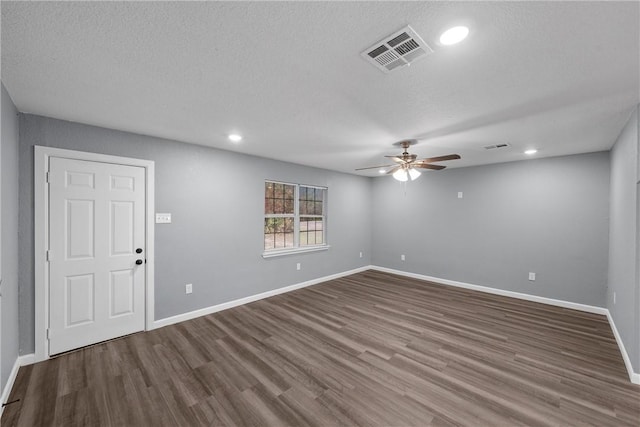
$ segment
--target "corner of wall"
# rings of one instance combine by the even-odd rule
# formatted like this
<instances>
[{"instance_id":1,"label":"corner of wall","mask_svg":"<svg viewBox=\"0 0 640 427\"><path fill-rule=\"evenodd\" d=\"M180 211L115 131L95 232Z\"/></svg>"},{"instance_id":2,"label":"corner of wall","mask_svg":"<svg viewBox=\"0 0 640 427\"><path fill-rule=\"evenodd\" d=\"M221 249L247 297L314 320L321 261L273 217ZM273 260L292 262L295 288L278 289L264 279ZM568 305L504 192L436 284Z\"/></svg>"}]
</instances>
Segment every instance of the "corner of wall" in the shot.
<instances>
[{"instance_id":1,"label":"corner of wall","mask_svg":"<svg viewBox=\"0 0 640 427\"><path fill-rule=\"evenodd\" d=\"M610 152L610 203L609 226L609 256L607 280L607 308L610 312L610 322L614 328L621 349L626 349L627 357L625 361L630 372L640 372L640 215L640 125L640 105L636 105L616 140Z\"/></svg>"}]
</instances>

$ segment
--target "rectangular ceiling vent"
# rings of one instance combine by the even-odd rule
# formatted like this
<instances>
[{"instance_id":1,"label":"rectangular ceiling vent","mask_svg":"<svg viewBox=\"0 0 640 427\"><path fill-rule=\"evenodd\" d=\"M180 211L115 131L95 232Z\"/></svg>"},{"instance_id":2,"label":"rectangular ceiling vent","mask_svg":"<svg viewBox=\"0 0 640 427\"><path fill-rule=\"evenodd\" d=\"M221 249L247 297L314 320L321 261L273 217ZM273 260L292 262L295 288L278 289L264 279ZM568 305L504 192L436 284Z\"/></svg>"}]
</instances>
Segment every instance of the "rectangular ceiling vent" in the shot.
<instances>
[{"instance_id":1,"label":"rectangular ceiling vent","mask_svg":"<svg viewBox=\"0 0 640 427\"><path fill-rule=\"evenodd\" d=\"M506 143L498 143L500 144L496 144L484 146L484 149L489 150L505 148L510 147L510 144Z\"/></svg>"},{"instance_id":2,"label":"rectangular ceiling vent","mask_svg":"<svg viewBox=\"0 0 640 427\"><path fill-rule=\"evenodd\" d=\"M424 57L433 52L433 51L411 27L407 26L399 31L390 35L372 46L361 53L362 57L382 71L388 73L409 64L422 57Z\"/></svg>"}]
</instances>

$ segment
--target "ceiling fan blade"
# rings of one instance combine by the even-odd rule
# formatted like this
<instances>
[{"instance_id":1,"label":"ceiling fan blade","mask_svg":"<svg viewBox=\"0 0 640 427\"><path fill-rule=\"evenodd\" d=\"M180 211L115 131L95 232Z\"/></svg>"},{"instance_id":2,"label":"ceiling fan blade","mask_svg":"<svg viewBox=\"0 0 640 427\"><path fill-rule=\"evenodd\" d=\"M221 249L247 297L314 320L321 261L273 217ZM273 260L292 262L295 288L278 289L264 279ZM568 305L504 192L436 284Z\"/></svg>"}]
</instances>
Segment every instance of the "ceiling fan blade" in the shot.
<instances>
[{"instance_id":1,"label":"ceiling fan blade","mask_svg":"<svg viewBox=\"0 0 640 427\"><path fill-rule=\"evenodd\" d=\"M395 162L401 164L406 163L406 160L399 156L385 156L383 157L389 158Z\"/></svg>"},{"instance_id":2,"label":"ceiling fan blade","mask_svg":"<svg viewBox=\"0 0 640 427\"><path fill-rule=\"evenodd\" d=\"M387 175L395 173L397 171L403 167L401 166L397 166L395 167L390 170L386 172Z\"/></svg>"},{"instance_id":3,"label":"ceiling fan blade","mask_svg":"<svg viewBox=\"0 0 640 427\"><path fill-rule=\"evenodd\" d=\"M384 168L392 166L395 166L393 165L382 165L380 166L375 166L362 168L354 169L357 171L371 169L380 168Z\"/></svg>"},{"instance_id":4,"label":"ceiling fan blade","mask_svg":"<svg viewBox=\"0 0 640 427\"><path fill-rule=\"evenodd\" d=\"M451 155L447 155L429 158L422 159L417 161L419 163L431 163L450 160L461 159L460 155L456 154L449 154Z\"/></svg>"},{"instance_id":5,"label":"ceiling fan blade","mask_svg":"<svg viewBox=\"0 0 640 427\"><path fill-rule=\"evenodd\" d=\"M414 168L419 168L435 170L441 170L446 168L446 166L436 165L425 163L415 163L411 165Z\"/></svg>"}]
</instances>

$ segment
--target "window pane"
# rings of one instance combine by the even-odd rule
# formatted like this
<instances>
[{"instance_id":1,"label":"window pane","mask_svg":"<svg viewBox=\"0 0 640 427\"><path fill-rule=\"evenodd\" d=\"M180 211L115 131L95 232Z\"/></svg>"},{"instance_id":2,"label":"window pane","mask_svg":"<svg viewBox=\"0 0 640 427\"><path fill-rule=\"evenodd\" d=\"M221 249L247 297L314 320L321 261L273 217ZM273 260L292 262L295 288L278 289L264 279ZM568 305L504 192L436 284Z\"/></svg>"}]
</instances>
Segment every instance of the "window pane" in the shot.
<instances>
[{"instance_id":1,"label":"window pane","mask_svg":"<svg viewBox=\"0 0 640 427\"><path fill-rule=\"evenodd\" d=\"M294 200L292 199L286 199L284 203L284 213L287 214L294 214Z\"/></svg>"},{"instance_id":2,"label":"window pane","mask_svg":"<svg viewBox=\"0 0 640 427\"><path fill-rule=\"evenodd\" d=\"M274 213L273 210L274 206L273 205L273 199L269 198L265 198L265 214L270 214Z\"/></svg>"},{"instance_id":3,"label":"window pane","mask_svg":"<svg viewBox=\"0 0 640 427\"><path fill-rule=\"evenodd\" d=\"M271 236L275 236L274 240L274 244L272 248L289 248L293 247L293 233L275 233L275 234ZM266 237L265 240L266 242Z\"/></svg>"},{"instance_id":4,"label":"window pane","mask_svg":"<svg viewBox=\"0 0 640 427\"><path fill-rule=\"evenodd\" d=\"M315 204L314 213L316 215L322 215L323 213L323 204L320 200L320 202L317 201L313 203Z\"/></svg>"},{"instance_id":5,"label":"window pane","mask_svg":"<svg viewBox=\"0 0 640 427\"><path fill-rule=\"evenodd\" d=\"M264 234L265 232L264 239L264 249L273 249L275 246L275 222L273 218L265 218Z\"/></svg>"},{"instance_id":6,"label":"window pane","mask_svg":"<svg viewBox=\"0 0 640 427\"><path fill-rule=\"evenodd\" d=\"M273 218L265 218L265 225L264 230L265 234L268 233L272 233L275 231L274 226Z\"/></svg>"},{"instance_id":7,"label":"window pane","mask_svg":"<svg viewBox=\"0 0 640 427\"><path fill-rule=\"evenodd\" d=\"M274 184L270 182L266 182L265 185L265 198L273 198L274 196L274 192L273 194L274 188Z\"/></svg>"},{"instance_id":8,"label":"window pane","mask_svg":"<svg viewBox=\"0 0 640 427\"><path fill-rule=\"evenodd\" d=\"M307 203L308 202L300 200L302 201L299 201L299 214L302 215L306 215L310 214L308 211L307 207Z\"/></svg>"},{"instance_id":9,"label":"window pane","mask_svg":"<svg viewBox=\"0 0 640 427\"><path fill-rule=\"evenodd\" d=\"M276 198L280 198L280 199L284 197L283 190L283 184L276 183L275 186L275 192L274 197Z\"/></svg>"},{"instance_id":10,"label":"window pane","mask_svg":"<svg viewBox=\"0 0 640 427\"><path fill-rule=\"evenodd\" d=\"M285 247L289 248L294 246L294 236L293 232L289 233L285 233Z\"/></svg>"},{"instance_id":11,"label":"window pane","mask_svg":"<svg viewBox=\"0 0 640 427\"><path fill-rule=\"evenodd\" d=\"M323 219L320 217L301 217L300 220L300 246L306 246L323 244Z\"/></svg>"},{"instance_id":12,"label":"window pane","mask_svg":"<svg viewBox=\"0 0 640 427\"><path fill-rule=\"evenodd\" d=\"M280 214L284 213L284 200L282 199L275 199L274 202L274 213L276 214Z\"/></svg>"},{"instance_id":13,"label":"window pane","mask_svg":"<svg viewBox=\"0 0 640 427\"><path fill-rule=\"evenodd\" d=\"M284 195L285 199L288 199L293 200L294 198L295 190L295 186L293 185L285 185L285 187L284 191L285 191Z\"/></svg>"},{"instance_id":14,"label":"window pane","mask_svg":"<svg viewBox=\"0 0 640 427\"><path fill-rule=\"evenodd\" d=\"M300 186L299 191L299 199L302 200L307 200L307 187Z\"/></svg>"},{"instance_id":15,"label":"window pane","mask_svg":"<svg viewBox=\"0 0 640 427\"><path fill-rule=\"evenodd\" d=\"M284 230L286 233L290 233L292 234L294 230L294 222L293 218L285 218L284 221Z\"/></svg>"},{"instance_id":16,"label":"window pane","mask_svg":"<svg viewBox=\"0 0 640 427\"><path fill-rule=\"evenodd\" d=\"M321 201L323 200L323 196L324 190L322 189L315 189L315 195L314 200L317 201Z\"/></svg>"}]
</instances>

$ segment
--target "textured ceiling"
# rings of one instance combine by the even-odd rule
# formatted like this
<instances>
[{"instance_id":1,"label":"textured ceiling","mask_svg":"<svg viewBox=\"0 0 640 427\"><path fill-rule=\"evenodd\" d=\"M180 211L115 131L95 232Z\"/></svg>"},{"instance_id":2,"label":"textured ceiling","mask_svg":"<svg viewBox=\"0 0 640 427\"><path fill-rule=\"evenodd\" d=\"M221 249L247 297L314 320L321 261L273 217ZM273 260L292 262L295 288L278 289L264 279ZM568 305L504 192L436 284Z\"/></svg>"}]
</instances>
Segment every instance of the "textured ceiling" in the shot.
<instances>
[{"instance_id":1,"label":"textured ceiling","mask_svg":"<svg viewBox=\"0 0 640 427\"><path fill-rule=\"evenodd\" d=\"M538 147L540 157L610 149L634 105L639 102L640 3L632 2L150 2L2 2L2 80L20 111L215 147L352 173L355 168L385 163L381 156L400 152L391 144L403 138L417 138L420 142L410 150L424 157L458 152L464 159L448 163L452 167L521 160L524 148ZM431 55L393 73L384 74L362 59L359 52L408 24L435 50ZM459 45L444 47L436 43L441 30L460 23L470 26L470 37ZM237 131L245 137L241 144L230 144L225 135ZM507 142L511 148L487 151L482 146Z\"/></svg>"}]
</instances>

